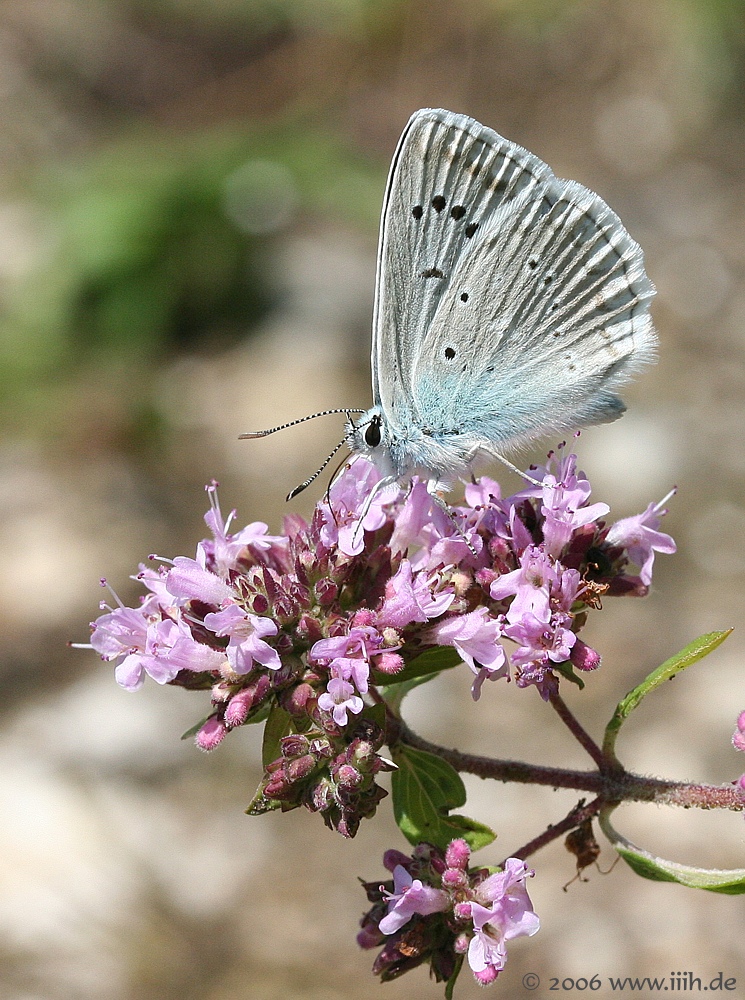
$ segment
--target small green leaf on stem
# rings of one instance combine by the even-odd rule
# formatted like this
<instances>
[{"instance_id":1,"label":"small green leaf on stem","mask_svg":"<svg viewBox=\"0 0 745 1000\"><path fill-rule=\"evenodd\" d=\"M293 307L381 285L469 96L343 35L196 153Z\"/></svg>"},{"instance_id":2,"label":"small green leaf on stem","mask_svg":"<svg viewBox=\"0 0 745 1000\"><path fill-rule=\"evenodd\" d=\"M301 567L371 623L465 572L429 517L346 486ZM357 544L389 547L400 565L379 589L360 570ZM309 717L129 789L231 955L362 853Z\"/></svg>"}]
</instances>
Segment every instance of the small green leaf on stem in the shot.
<instances>
[{"instance_id":1,"label":"small green leaf on stem","mask_svg":"<svg viewBox=\"0 0 745 1000\"><path fill-rule=\"evenodd\" d=\"M638 686L633 689L619 702L611 719L606 728L603 749L604 754L615 760L615 742L619 731L624 721L637 706L645 696L684 669L703 658L719 646L734 630L728 629L705 634L694 640L682 650L667 660L644 679Z\"/></svg>"},{"instance_id":2,"label":"small green leaf on stem","mask_svg":"<svg viewBox=\"0 0 745 1000\"><path fill-rule=\"evenodd\" d=\"M280 756L280 739L292 732L292 716L275 704L271 709L268 716L263 735L262 752L262 762L265 768Z\"/></svg>"},{"instance_id":3,"label":"small green leaf on stem","mask_svg":"<svg viewBox=\"0 0 745 1000\"><path fill-rule=\"evenodd\" d=\"M616 806L604 808L600 813L599 820L601 829L621 858L640 876L651 880L677 883L686 886L726 894L745 894L745 869L725 870L700 868L681 864L658 857L638 847L617 832L610 823L610 815Z\"/></svg>"},{"instance_id":4,"label":"small green leaf on stem","mask_svg":"<svg viewBox=\"0 0 745 1000\"><path fill-rule=\"evenodd\" d=\"M399 769L392 774L393 807L396 821L405 837L414 845L424 840L444 849L453 838L462 837L474 851L495 840L495 833L484 825L461 815L449 815L450 810L462 806L466 800L466 791L461 778L451 765L438 756L400 744L392 748L392 756Z\"/></svg>"}]
</instances>

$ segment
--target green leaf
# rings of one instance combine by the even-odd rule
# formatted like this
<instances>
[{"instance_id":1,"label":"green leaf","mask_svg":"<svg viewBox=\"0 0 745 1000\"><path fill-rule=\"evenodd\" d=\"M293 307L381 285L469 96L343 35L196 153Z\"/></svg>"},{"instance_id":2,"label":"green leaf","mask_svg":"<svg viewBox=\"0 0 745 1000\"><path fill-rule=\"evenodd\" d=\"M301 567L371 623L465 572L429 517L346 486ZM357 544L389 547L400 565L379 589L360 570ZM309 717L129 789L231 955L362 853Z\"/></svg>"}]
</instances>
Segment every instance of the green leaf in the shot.
<instances>
[{"instance_id":1,"label":"green leaf","mask_svg":"<svg viewBox=\"0 0 745 1000\"><path fill-rule=\"evenodd\" d=\"M269 799L265 797L263 792L264 782L262 782L245 811L246 814L252 816L259 816L278 809L285 809L294 808L297 806L289 806L275 799Z\"/></svg>"},{"instance_id":2,"label":"green leaf","mask_svg":"<svg viewBox=\"0 0 745 1000\"><path fill-rule=\"evenodd\" d=\"M444 849L453 838L463 837L474 850L493 842L496 835L486 826L463 816L449 814L450 810L466 804L466 790L461 778L451 765L438 756L403 745L397 745L390 751L398 768L392 775L393 808L396 821L405 837L413 844L426 841Z\"/></svg>"},{"instance_id":3,"label":"green leaf","mask_svg":"<svg viewBox=\"0 0 745 1000\"><path fill-rule=\"evenodd\" d=\"M454 988L462 968L464 960L464 955L462 954L456 957L454 968L452 973L446 984L445 993L446 1000L452 1000Z\"/></svg>"},{"instance_id":4,"label":"green leaf","mask_svg":"<svg viewBox=\"0 0 745 1000\"><path fill-rule=\"evenodd\" d=\"M651 880L677 883L688 887L726 894L745 894L745 869L725 870L707 869L684 865L655 856L632 843L616 831L611 824L609 818L615 806L602 810L599 817L600 826L606 836L622 859L640 876Z\"/></svg>"},{"instance_id":5,"label":"green leaf","mask_svg":"<svg viewBox=\"0 0 745 1000\"><path fill-rule=\"evenodd\" d=\"M667 660L650 674L618 703L613 716L606 727L603 748L604 753L611 757L615 756L614 751L616 738L624 721L637 706L645 696L684 669L703 658L715 649L730 635L733 629L704 634L689 644L682 650Z\"/></svg>"},{"instance_id":6,"label":"green leaf","mask_svg":"<svg viewBox=\"0 0 745 1000\"><path fill-rule=\"evenodd\" d=\"M585 688L585 683L575 671L571 662L567 660L559 663L552 664L552 668L562 675L569 681L577 685L581 691Z\"/></svg>"},{"instance_id":7,"label":"green leaf","mask_svg":"<svg viewBox=\"0 0 745 1000\"><path fill-rule=\"evenodd\" d=\"M292 732L292 717L275 703L270 710L264 731L262 749L262 763L266 767L280 756L280 739Z\"/></svg>"}]
</instances>

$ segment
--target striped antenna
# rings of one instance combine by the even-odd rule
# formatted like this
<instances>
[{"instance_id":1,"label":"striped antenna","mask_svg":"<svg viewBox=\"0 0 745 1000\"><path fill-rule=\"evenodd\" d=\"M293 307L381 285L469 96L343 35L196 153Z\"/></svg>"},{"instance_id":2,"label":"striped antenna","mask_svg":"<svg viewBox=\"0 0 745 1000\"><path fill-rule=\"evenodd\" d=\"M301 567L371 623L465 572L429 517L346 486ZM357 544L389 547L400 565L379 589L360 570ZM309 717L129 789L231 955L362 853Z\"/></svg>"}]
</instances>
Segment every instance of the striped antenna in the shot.
<instances>
[{"instance_id":1,"label":"striped antenna","mask_svg":"<svg viewBox=\"0 0 745 1000\"><path fill-rule=\"evenodd\" d=\"M289 493L286 498L286 502L292 500L309 486L324 470L334 456L345 443L347 439L342 439L325 460L316 472ZM357 412L365 412L363 411L354 411Z\"/></svg>"},{"instance_id":2,"label":"striped antenna","mask_svg":"<svg viewBox=\"0 0 745 1000\"><path fill-rule=\"evenodd\" d=\"M239 435L239 439L255 439L265 437L277 432L291 427L309 420L328 415L344 413L348 418L350 414L360 414L366 412L366 410L350 408L336 408L323 411L297 419L276 427L259 431L247 432ZM304 485L307 485L316 477L314 476ZM324 469L326 462L319 472Z\"/></svg>"}]
</instances>

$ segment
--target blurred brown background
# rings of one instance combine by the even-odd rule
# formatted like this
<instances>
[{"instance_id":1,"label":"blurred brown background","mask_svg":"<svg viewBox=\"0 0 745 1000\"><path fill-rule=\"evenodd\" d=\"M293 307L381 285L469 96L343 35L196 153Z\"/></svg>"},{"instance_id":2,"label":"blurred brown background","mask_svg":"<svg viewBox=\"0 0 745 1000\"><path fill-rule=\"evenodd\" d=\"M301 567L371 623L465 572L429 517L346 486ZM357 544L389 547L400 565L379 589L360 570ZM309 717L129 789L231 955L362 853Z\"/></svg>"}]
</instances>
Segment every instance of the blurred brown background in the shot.
<instances>
[{"instance_id":1,"label":"blurred brown background","mask_svg":"<svg viewBox=\"0 0 745 1000\"><path fill-rule=\"evenodd\" d=\"M149 552L190 555L204 532L205 482L219 479L224 510L279 528L285 493L313 470L341 434L333 417L262 442L237 442L238 433L337 405L369 406L369 333L379 209L390 155L411 111L438 105L472 115L603 194L645 249L662 343L659 363L626 393L630 411L619 423L582 434L580 461L616 517L634 513L679 484L665 527L679 540L679 555L658 559L653 592L645 601L608 601L585 635L605 657L584 693L566 693L582 720L598 736L617 699L654 666L702 631L740 625L725 647L644 703L618 743L627 764L645 773L716 782L732 780L744 769L729 743L737 711L744 707L745 443L745 9L737 0L10 0L0 5L0 474L1 746L0 793L0 997L14 1000L315 998L441 996L422 970L383 988L368 973L373 955L357 950L353 935L365 902L355 877L378 878L383 848L404 846L386 807L348 843L305 812L250 820L241 813L258 780L259 732L248 726L207 757L178 735L205 713L204 696L149 685L135 696L120 690L94 654L65 649L65 639L85 640L104 576L130 601L139 590L127 577ZM544 927L536 939L516 943L493 995L523 996L522 977L654 976L679 970L744 979L742 901L643 881L622 865L563 891L574 861L558 843L533 858L539 874L530 887ZM579 767L590 765L535 693L494 684L472 705L467 671L454 671L411 696L410 721L426 736L465 750ZM693 814L638 806L619 810L616 825L643 845L678 861L742 867L745 827L741 816ZM570 810L576 795L469 781L469 812L501 834L483 861L494 863ZM307 513L323 486L293 504ZM480 992L465 973L459 996ZM523 459L540 458L551 440Z\"/></svg>"}]
</instances>

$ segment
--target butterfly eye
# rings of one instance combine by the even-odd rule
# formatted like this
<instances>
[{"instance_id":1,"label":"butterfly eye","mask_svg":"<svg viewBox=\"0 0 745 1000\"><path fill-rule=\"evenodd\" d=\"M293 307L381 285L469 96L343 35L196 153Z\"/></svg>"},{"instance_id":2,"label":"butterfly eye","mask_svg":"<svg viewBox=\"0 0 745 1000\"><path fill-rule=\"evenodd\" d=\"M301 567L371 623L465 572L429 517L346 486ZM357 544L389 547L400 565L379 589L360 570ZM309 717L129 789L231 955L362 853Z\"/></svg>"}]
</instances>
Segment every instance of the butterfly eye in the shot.
<instances>
[{"instance_id":1,"label":"butterfly eye","mask_svg":"<svg viewBox=\"0 0 745 1000\"><path fill-rule=\"evenodd\" d=\"M365 431L364 437L366 444L373 449L379 445L381 440L380 419L379 417L373 417Z\"/></svg>"}]
</instances>

